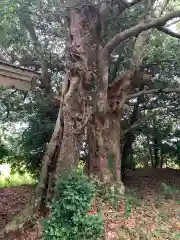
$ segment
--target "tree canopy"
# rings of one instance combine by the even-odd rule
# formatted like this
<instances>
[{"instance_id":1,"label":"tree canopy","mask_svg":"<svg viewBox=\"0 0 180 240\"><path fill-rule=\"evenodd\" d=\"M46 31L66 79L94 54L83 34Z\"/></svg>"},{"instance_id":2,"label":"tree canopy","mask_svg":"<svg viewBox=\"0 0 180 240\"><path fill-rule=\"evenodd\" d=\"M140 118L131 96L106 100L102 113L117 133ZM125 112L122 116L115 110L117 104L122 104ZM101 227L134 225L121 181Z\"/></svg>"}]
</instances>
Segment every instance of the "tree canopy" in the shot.
<instances>
[{"instance_id":1,"label":"tree canopy","mask_svg":"<svg viewBox=\"0 0 180 240\"><path fill-rule=\"evenodd\" d=\"M178 92L170 91L175 88L179 90L180 60L179 22L179 6L178 1L151 2L150 10L153 17L151 21L146 20L148 13L145 5L140 1L115 1L105 14L105 20L101 27L101 43L103 47L108 49L109 61L108 71L109 75L108 82L113 83L116 78L137 64L133 54L139 55L141 60L141 69L144 75L151 76L151 80L145 79L145 83L136 85L127 102L127 106L122 119L118 119L123 123L123 135L124 161L127 162L127 157L135 160L137 164L143 159L144 163L151 162L154 167L155 155L164 162L169 159L180 165L179 154L179 114L180 108ZM65 71L67 27L66 20L68 3L56 1L40 1L36 0L26 1L15 1L3 0L0 4L0 46L2 58L16 65L41 72L43 77L39 81L35 91L26 93L18 90L1 88L1 106L0 111L1 125L8 130L9 126L20 125L18 137L11 135L11 146L15 146L13 158L9 158L8 162L14 166L25 165L31 172L38 173L46 147L51 137L58 113L62 84L65 77ZM143 30L147 35L145 40L140 45L140 49L135 49L138 34ZM99 1L94 5L103 7L105 5ZM23 132L20 126L25 125ZM141 23L144 18L146 23Z\"/></svg>"}]
</instances>

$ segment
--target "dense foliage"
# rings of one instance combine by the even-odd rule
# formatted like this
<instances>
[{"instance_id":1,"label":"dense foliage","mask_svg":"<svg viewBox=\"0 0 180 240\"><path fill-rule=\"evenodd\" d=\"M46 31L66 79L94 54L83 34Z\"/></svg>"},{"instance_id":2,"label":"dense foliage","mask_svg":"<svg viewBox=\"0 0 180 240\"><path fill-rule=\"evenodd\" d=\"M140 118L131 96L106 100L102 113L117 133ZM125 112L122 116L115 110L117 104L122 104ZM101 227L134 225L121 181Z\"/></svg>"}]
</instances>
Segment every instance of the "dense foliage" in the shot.
<instances>
[{"instance_id":1,"label":"dense foliage","mask_svg":"<svg viewBox=\"0 0 180 240\"><path fill-rule=\"evenodd\" d=\"M91 209L93 201L95 197L95 193L96 189L92 182L84 175L82 165L77 169L67 173L62 177L61 177L57 183L56 190L56 200L52 204L51 208L50 215L47 219L43 221L43 239L46 240L51 240L49 239L58 240L62 239L67 240L71 239L74 240L84 239L95 240L102 239L104 231L104 226L102 218L100 213L88 214Z\"/></svg>"}]
</instances>

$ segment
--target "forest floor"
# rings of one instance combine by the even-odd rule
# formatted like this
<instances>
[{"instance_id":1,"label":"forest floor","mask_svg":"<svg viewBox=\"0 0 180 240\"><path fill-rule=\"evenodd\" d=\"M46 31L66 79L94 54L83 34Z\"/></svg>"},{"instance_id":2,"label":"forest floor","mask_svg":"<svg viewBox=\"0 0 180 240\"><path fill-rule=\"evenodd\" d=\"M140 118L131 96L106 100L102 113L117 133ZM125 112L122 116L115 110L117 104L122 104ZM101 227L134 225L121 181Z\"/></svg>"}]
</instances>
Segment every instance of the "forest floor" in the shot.
<instances>
[{"instance_id":1,"label":"forest floor","mask_svg":"<svg viewBox=\"0 0 180 240\"><path fill-rule=\"evenodd\" d=\"M111 203L102 199L98 201L98 207L100 207L103 213L105 221L105 240L134 240L138 239L147 240L153 240L157 239L164 240L180 240L180 170L168 169L158 169L154 170L150 169L139 169L133 172L129 171L125 183L127 191L124 197L117 202L112 199ZM8 221L25 207L28 201L31 197L33 193L33 186L23 186L8 188L0 188L0 231L4 228ZM38 222L34 227L15 234L1 238L7 240L37 240L40 230Z\"/></svg>"}]
</instances>

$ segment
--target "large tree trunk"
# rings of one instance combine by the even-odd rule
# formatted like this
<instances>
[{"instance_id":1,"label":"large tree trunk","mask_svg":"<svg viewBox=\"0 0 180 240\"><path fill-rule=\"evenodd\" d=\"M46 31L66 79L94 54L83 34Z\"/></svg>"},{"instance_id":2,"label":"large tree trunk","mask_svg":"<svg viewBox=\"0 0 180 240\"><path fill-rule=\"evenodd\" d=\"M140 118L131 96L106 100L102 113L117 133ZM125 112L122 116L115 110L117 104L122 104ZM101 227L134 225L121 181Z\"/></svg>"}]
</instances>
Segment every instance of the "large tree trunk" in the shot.
<instances>
[{"instance_id":1,"label":"large tree trunk","mask_svg":"<svg viewBox=\"0 0 180 240\"><path fill-rule=\"evenodd\" d=\"M120 150L121 144L120 139L121 134L120 129L120 115L116 113L117 114L111 114L109 117L109 123L110 121L109 129L109 133L107 137L108 147L108 157L112 156L111 157L114 162L112 172L114 181L119 182L121 181L121 148ZM108 140L109 138L109 142Z\"/></svg>"},{"instance_id":2,"label":"large tree trunk","mask_svg":"<svg viewBox=\"0 0 180 240\"><path fill-rule=\"evenodd\" d=\"M38 202L42 202L43 196L52 196L51 191L55 178L54 174L59 177L64 172L77 165L85 127L89 124L91 116L94 130L91 135L90 162L93 158L92 170L96 165L102 181L108 183L112 181L120 182L121 178L120 170L121 164L121 153L120 155L121 144L120 140L121 128L120 121L122 117L126 96L129 92L135 71L131 69L127 74L114 80L111 86L108 86L109 64L110 55L115 47L125 38L136 35L132 31L129 36L127 30L122 35L122 40L120 34L108 41L103 50L100 45L101 21L98 6L92 4L87 1L80 1L76 4L69 0L71 6L69 6L69 36L67 50L67 57L66 62L67 74L62 92L61 106L53 135L45 154L39 183L36 190L36 195ZM113 168L112 172L109 167L109 155L113 158ZM46 90L49 94L49 84L45 84ZM33 32L35 38L34 43L39 46L37 42L36 36ZM44 77L47 76L47 71L44 71ZM138 56L139 61L141 64L141 57ZM141 27L137 32L141 32Z\"/></svg>"},{"instance_id":3,"label":"large tree trunk","mask_svg":"<svg viewBox=\"0 0 180 240\"><path fill-rule=\"evenodd\" d=\"M63 116L64 114L64 125L63 140L57 164L56 172L57 176L61 175L66 170L77 165L80 157L80 149L82 142L85 127L91 116L91 103L88 94L92 92L93 83L93 79L96 78L96 73L97 51L100 40L100 22L99 13L93 4L85 5L79 2L69 13L69 28L70 32L69 41L69 45L67 49L67 68L68 88L64 95Z\"/></svg>"},{"instance_id":4,"label":"large tree trunk","mask_svg":"<svg viewBox=\"0 0 180 240\"><path fill-rule=\"evenodd\" d=\"M118 182L121 184L121 147L120 136L121 132L120 120L122 118L125 100L125 96L129 89L132 75L133 74L128 72L121 76L116 79L113 83L109 85L108 89L107 98L108 96L107 109L100 110L101 99L97 98L98 99L95 113L93 117L93 123L92 125L94 129L93 133L91 135L91 148L90 156L93 162L92 167L93 171L95 168L99 174L100 180L105 183Z\"/></svg>"},{"instance_id":5,"label":"large tree trunk","mask_svg":"<svg viewBox=\"0 0 180 240\"><path fill-rule=\"evenodd\" d=\"M114 182L121 183L121 165L120 142L120 118L119 114L115 113L108 113L105 119L101 119L94 115L94 120L92 127L93 125L93 132L92 129L89 136L89 140L90 162L90 172L96 173L101 182L108 184Z\"/></svg>"},{"instance_id":6,"label":"large tree trunk","mask_svg":"<svg viewBox=\"0 0 180 240\"><path fill-rule=\"evenodd\" d=\"M78 165L78 161L80 156L80 147L82 142L82 138L81 135L76 133L75 121L72 117L70 113L65 109L64 112L64 126L63 139L61 147L60 152L57 163L56 170L57 177L58 177L63 173L68 170Z\"/></svg>"},{"instance_id":7,"label":"large tree trunk","mask_svg":"<svg viewBox=\"0 0 180 240\"><path fill-rule=\"evenodd\" d=\"M47 148L44 158L39 182L37 186L35 195L36 201L36 210L39 206L43 199L48 200L53 197L52 190L56 177L58 177L65 171L77 166L79 160L81 144L85 126L91 115L91 106L89 102L89 94L92 90L92 84L93 80L96 75L97 49L100 41L100 23L99 14L96 8L92 5L85 6L80 3L79 5L69 11L69 29L70 31L68 41L67 52L66 77L63 84L62 91L60 109L53 135Z\"/></svg>"}]
</instances>

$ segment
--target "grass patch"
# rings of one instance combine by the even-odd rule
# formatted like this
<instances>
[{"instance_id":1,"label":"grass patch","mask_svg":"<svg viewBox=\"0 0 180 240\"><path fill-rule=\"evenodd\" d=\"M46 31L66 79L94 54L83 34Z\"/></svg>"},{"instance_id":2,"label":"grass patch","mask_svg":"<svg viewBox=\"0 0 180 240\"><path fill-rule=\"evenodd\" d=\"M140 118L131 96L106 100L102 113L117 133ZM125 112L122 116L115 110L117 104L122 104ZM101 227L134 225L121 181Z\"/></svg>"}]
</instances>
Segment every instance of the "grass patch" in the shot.
<instances>
[{"instance_id":1,"label":"grass patch","mask_svg":"<svg viewBox=\"0 0 180 240\"><path fill-rule=\"evenodd\" d=\"M31 176L31 175L27 173L20 175L22 174L16 173L14 174L9 175L11 176L2 175L4 174L0 175L0 188L8 187L17 186L28 184L30 185L31 184L35 183L35 181Z\"/></svg>"}]
</instances>

